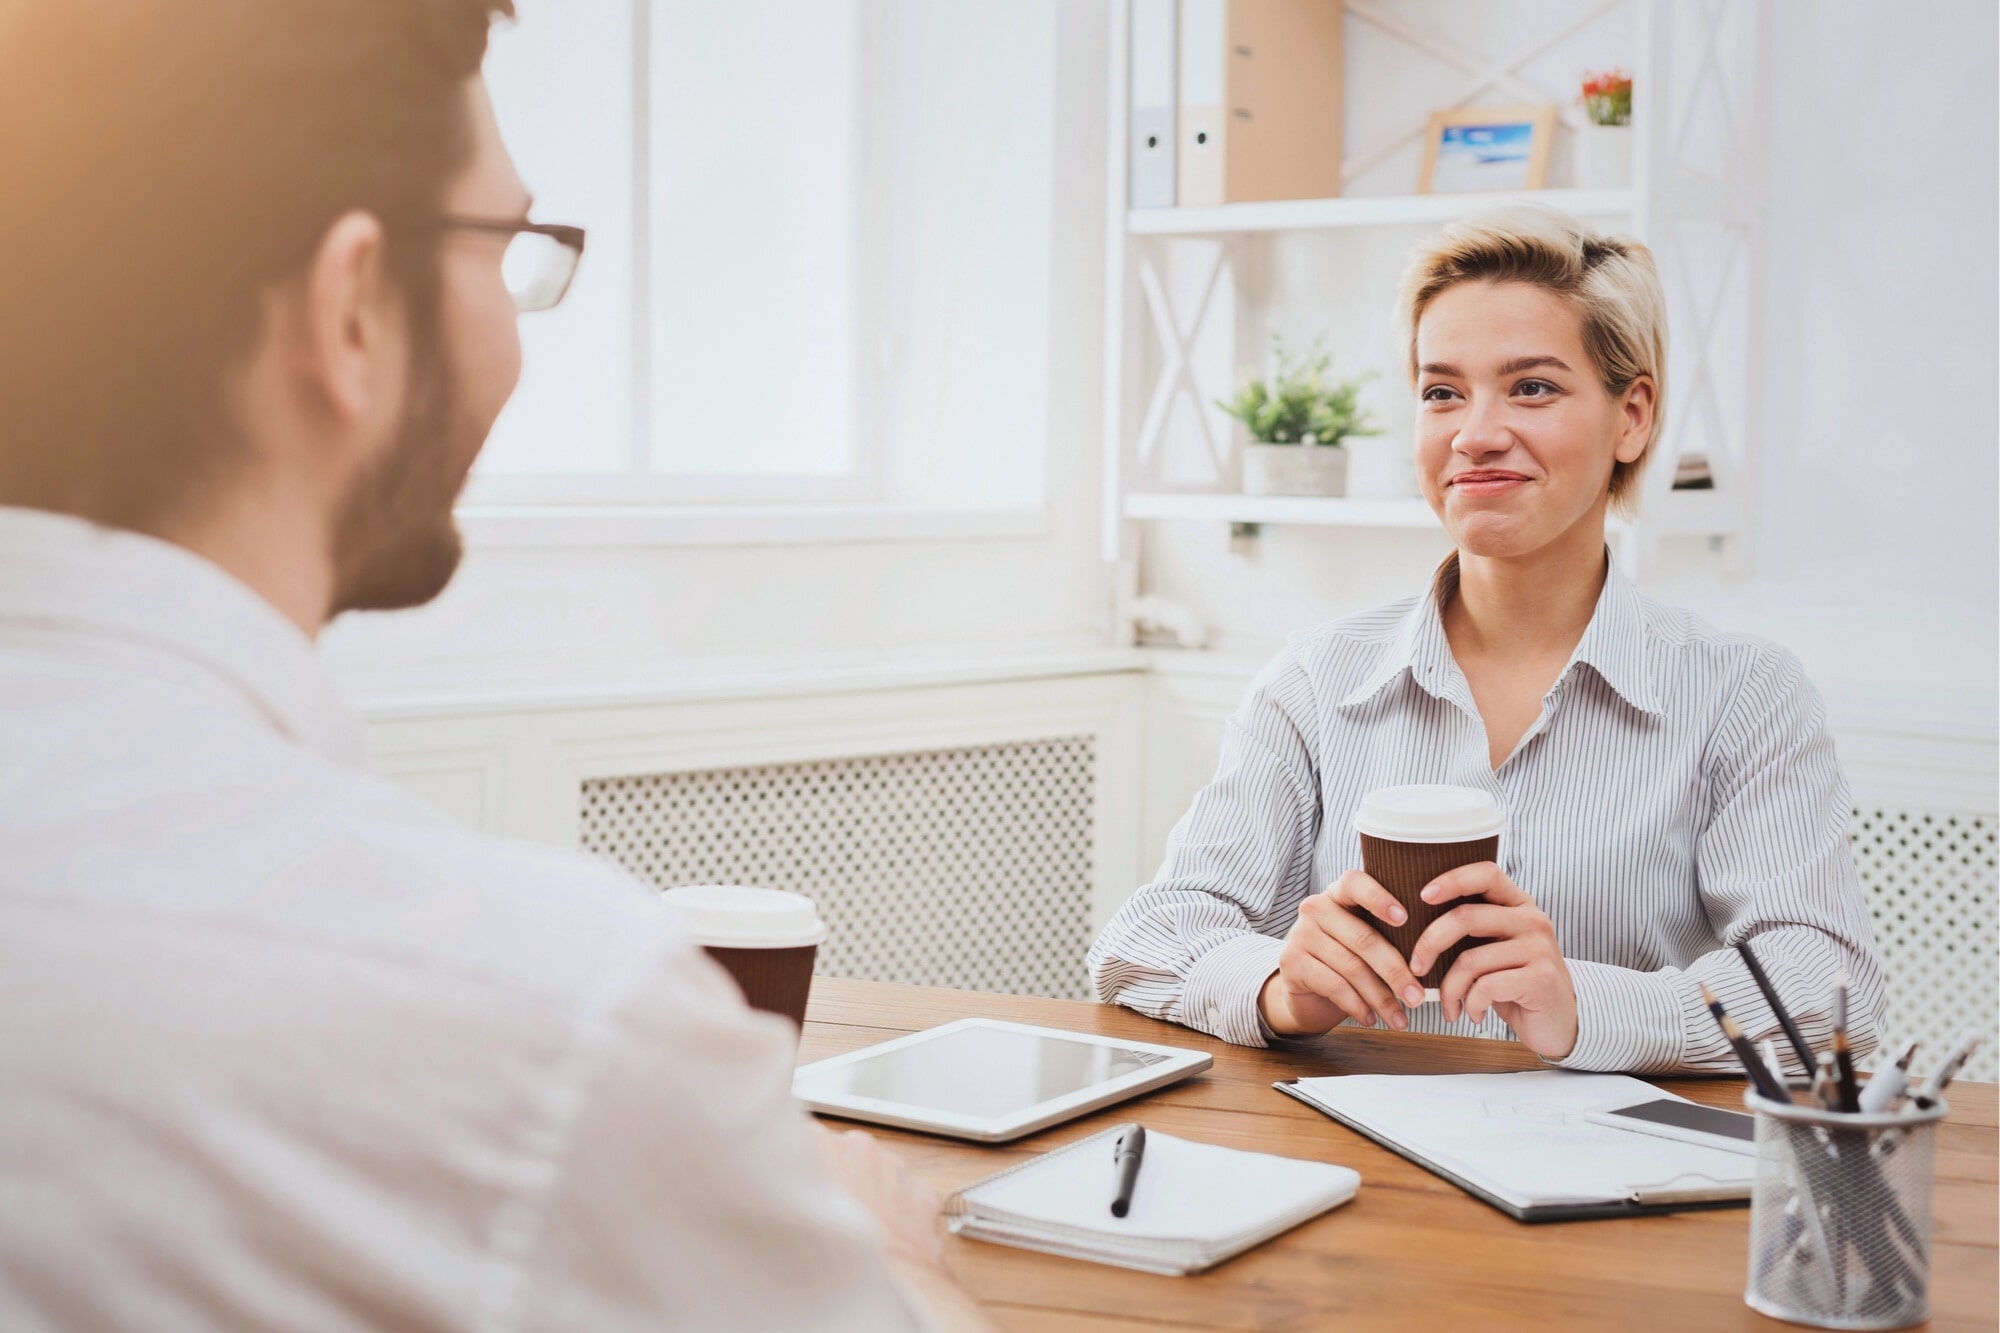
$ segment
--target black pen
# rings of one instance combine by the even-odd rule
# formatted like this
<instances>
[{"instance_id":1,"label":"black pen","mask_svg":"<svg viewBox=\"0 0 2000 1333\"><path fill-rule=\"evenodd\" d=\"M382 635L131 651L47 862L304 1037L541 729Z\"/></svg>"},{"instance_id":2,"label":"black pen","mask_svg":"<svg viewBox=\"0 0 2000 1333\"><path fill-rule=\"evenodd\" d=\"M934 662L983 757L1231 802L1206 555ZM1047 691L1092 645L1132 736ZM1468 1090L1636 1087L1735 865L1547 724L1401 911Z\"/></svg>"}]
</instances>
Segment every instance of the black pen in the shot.
<instances>
[{"instance_id":1,"label":"black pen","mask_svg":"<svg viewBox=\"0 0 2000 1333\"><path fill-rule=\"evenodd\" d=\"M1849 988L1847 974L1842 971L1835 984L1834 1021L1832 1048L1837 1076L1837 1092L1840 1111L1851 1114L1860 1112L1859 1094L1848 1035Z\"/></svg>"},{"instance_id":2,"label":"black pen","mask_svg":"<svg viewBox=\"0 0 2000 1333\"><path fill-rule=\"evenodd\" d=\"M1713 992L1704 984L1699 987L1702 998L1743 1065L1753 1085L1760 1095L1773 1102L1787 1104L1792 1101L1788 1089L1774 1078L1739 1027L1727 1013Z\"/></svg>"},{"instance_id":3,"label":"black pen","mask_svg":"<svg viewBox=\"0 0 2000 1333\"><path fill-rule=\"evenodd\" d=\"M1771 1009L1807 1076L1811 1076L1816 1064L1812 1049L1779 998L1777 992L1746 939L1735 946L1757 986Z\"/></svg>"},{"instance_id":4,"label":"black pen","mask_svg":"<svg viewBox=\"0 0 2000 1333\"><path fill-rule=\"evenodd\" d=\"M1115 1217L1125 1217L1129 1211L1133 1192L1145 1150L1146 1132L1143 1127L1135 1125L1118 1138L1114 1158L1117 1168L1117 1191L1109 1207Z\"/></svg>"}]
</instances>

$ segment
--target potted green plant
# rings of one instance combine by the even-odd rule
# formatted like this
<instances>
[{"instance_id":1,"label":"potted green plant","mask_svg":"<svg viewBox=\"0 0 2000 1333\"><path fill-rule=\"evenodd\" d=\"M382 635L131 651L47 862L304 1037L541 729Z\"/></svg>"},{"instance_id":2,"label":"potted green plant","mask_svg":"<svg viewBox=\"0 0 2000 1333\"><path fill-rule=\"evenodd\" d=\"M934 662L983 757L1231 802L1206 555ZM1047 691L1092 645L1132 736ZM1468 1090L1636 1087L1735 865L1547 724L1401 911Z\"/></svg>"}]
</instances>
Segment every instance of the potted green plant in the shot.
<instances>
[{"instance_id":1,"label":"potted green plant","mask_svg":"<svg viewBox=\"0 0 2000 1333\"><path fill-rule=\"evenodd\" d=\"M1216 405L1245 425L1252 440L1243 451L1242 492L1252 495L1340 496L1345 494L1348 456L1342 444L1347 438L1381 433L1358 404L1359 391L1370 377L1330 381L1331 358L1316 341L1309 353L1296 358L1288 354L1280 338L1273 335L1274 372L1267 378L1248 378L1233 397Z\"/></svg>"},{"instance_id":2,"label":"potted green plant","mask_svg":"<svg viewBox=\"0 0 2000 1333\"><path fill-rule=\"evenodd\" d=\"M1580 188L1622 188L1631 184L1632 144L1632 77L1622 71L1616 70L1586 75L1579 99L1585 110L1587 123L1578 130L1576 140L1576 185Z\"/></svg>"}]
</instances>

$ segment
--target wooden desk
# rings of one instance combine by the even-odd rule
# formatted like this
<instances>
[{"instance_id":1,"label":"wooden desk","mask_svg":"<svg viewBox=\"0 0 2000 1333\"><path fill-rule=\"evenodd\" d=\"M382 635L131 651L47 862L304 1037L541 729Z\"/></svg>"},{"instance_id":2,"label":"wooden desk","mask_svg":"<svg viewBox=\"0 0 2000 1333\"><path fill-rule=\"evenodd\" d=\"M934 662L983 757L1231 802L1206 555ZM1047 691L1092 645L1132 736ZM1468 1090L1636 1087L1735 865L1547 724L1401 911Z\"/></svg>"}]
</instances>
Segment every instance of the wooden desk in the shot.
<instances>
[{"instance_id":1,"label":"wooden desk","mask_svg":"<svg viewBox=\"0 0 2000 1333\"><path fill-rule=\"evenodd\" d=\"M1279 1078L1336 1073L1478 1072L1538 1067L1517 1044L1353 1030L1283 1051L1245 1049L1110 1006L817 978L802 1041L801 1060L814 1060L963 1017L984 1016L1210 1050L1216 1065L1204 1076L1000 1148L889 1130L876 1131L942 1193L1128 1118L1202 1142L1348 1164L1364 1178L1356 1200L1203 1275L1172 1279L974 1241L946 1240L950 1269L1005 1329L1027 1332L1139 1333L1179 1327L1319 1331L1340 1326L1421 1330L1551 1329L1786 1329L1744 1306L1748 1209L1607 1221L1522 1225L1270 1087ZM1930 1329L1994 1329L2000 1299L2000 1216L1997 1212L1995 1085L1956 1084L1939 1140ZM1740 1108L1743 1084L1731 1079L1673 1079L1661 1084L1698 1101Z\"/></svg>"}]
</instances>

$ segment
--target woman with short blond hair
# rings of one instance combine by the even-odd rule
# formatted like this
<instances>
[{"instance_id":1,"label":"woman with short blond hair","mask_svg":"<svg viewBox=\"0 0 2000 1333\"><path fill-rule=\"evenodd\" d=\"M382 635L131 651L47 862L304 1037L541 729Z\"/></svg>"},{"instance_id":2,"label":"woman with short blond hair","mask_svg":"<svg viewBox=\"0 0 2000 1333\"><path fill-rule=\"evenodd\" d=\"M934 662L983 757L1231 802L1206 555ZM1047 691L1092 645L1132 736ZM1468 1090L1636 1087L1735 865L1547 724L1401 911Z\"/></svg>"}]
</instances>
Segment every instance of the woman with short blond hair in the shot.
<instances>
[{"instance_id":1,"label":"woman with short blond hair","mask_svg":"<svg viewBox=\"0 0 2000 1333\"><path fill-rule=\"evenodd\" d=\"M1789 651L1714 627L1641 594L1612 565L1604 541L1608 510L1629 504L1660 430L1667 340L1665 306L1651 252L1545 209L1512 209L1450 226L1416 252L1402 285L1419 486L1456 546L1425 594L1298 633L1259 677L1228 728L1218 772L1174 831L1159 877L1131 897L1090 951L1099 996L1245 1044L1324 1032L1341 1023L1517 1038L1552 1063L1593 1070L1730 1070L1735 1064L1698 994L1710 986L1754 1038L1778 1026L1732 945L1749 938L1809 1040L1829 1035L1833 978L1850 975L1852 1038L1869 1048L1884 985L1845 832L1850 806L1818 696ZM1499 860L1451 871L1423 890L1428 903L1456 902L1403 959L1370 921L1401 925L1404 909L1363 871L1351 816L1369 790L1412 783L1446 783L1490 792L1508 819ZM1478 940L1441 976L1427 975L1434 960L1459 939Z\"/></svg>"}]
</instances>

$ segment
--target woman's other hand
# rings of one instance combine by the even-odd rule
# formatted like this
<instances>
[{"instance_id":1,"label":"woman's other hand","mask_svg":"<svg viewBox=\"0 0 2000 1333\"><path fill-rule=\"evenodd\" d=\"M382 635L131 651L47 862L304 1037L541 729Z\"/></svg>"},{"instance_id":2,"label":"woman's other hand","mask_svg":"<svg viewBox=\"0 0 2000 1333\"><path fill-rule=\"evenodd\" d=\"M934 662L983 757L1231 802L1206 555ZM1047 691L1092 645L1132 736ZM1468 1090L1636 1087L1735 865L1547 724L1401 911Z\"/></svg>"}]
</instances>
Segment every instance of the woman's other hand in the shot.
<instances>
[{"instance_id":1,"label":"woman's other hand","mask_svg":"<svg viewBox=\"0 0 2000 1333\"><path fill-rule=\"evenodd\" d=\"M1561 1060L1574 1049L1578 1028L1576 997L1572 979L1548 916L1492 862L1480 862L1447 872L1422 890L1424 901L1437 904L1466 899L1431 923L1412 950L1411 969L1420 977L1448 947L1466 937L1484 940L1461 955L1438 985L1445 1018L1482 1021L1489 1010L1498 1014L1524 1044L1546 1059Z\"/></svg>"},{"instance_id":2,"label":"woman's other hand","mask_svg":"<svg viewBox=\"0 0 2000 1333\"><path fill-rule=\"evenodd\" d=\"M1264 1020L1278 1035L1295 1036L1323 1034L1345 1018L1367 1027L1378 1021L1395 1031L1408 1028L1405 1010L1423 1003L1423 989L1398 951L1362 916L1363 911L1390 926L1402 925L1407 913L1388 891L1361 870L1350 871L1328 890L1305 898L1281 951L1278 970L1265 983L1258 1001Z\"/></svg>"}]
</instances>

